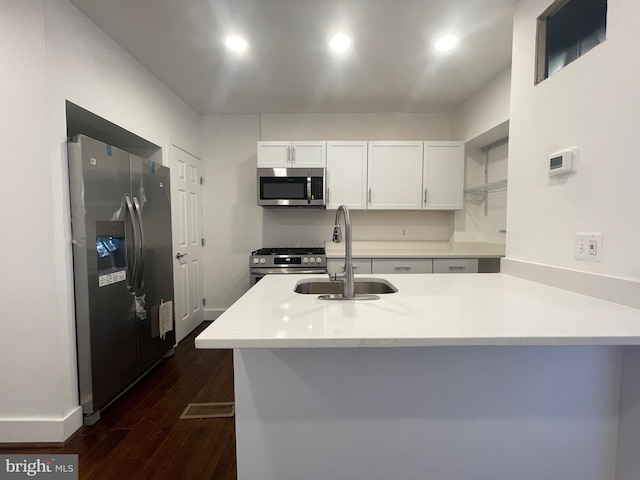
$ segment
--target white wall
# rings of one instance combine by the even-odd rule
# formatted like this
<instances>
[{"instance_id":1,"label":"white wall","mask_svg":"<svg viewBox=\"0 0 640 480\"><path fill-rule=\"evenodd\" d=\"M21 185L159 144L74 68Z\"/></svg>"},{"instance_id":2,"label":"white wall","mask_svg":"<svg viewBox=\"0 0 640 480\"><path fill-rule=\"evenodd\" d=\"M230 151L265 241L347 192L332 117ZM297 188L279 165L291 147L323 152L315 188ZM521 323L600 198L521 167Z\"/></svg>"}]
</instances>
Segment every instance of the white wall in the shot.
<instances>
[{"instance_id":1,"label":"white wall","mask_svg":"<svg viewBox=\"0 0 640 480\"><path fill-rule=\"evenodd\" d=\"M485 156L481 148L509 135L508 127L511 83L511 65L492 78L488 83L459 105L452 115L452 129L454 137L465 141L465 188L484 184ZM485 216L485 200L465 194L464 199L464 210L455 213L455 228L454 241L459 242L483 242L504 244L507 238L502 231L506 229L506 216L507 190L489 192L487 212ZM488 183L507 178L508 146L504 145L489 151Z\"/></svg>"},{"instance_id":2,"label":"white wall","mask_svg":"<svg viewBox=\"0 0 640 480\"><path fill-rule=\"evenodd\" d=\"M451 140L451 118L449 114L443 113L376 113L370 114L265 114L261 115L261 132L262 140L332 140L336 141L363 140Z\"/></svg>"},{"instance_id":3,"label":"white wall","mask_svg":"<svg viewBox=\"0 0 640 480\"><path fill-rule=\"evenodd\" d=\"M169 146L173 141L195 154L199 153L198 116L66 0L9 0L0 3L0 61L3 66L0 93L2 125L0 135L6 150L2 168L5 184L2 190L3 210L1 229L3 248L3 273L0 279L2 295L3 332L0 338L0 362L3 388L0 394L0 442L63 441L80 425L76 377L71 244L65 145L66 135L65 100L69 100L165 148L164 162L168 163Z\"/></svg>"},{"instance_id":4,"label":"white wall","mask_svg":"<svg viewBox=\"0 0 640 480\"><path fill-rule=\"evenodd\" d=\"M492 79L484 86L459 105L452 115L452 134L454 138L465 142L470 141L509 120L511 80L511 64Z\"/></svg>"},{"instance_id":5,"label":"white wall","mask_svg":"<svg viewBox=\"0 0 640 480\"><path fill-rule=\"evenodd\" d=\"M51 248L56 232L50 207L55 196L51 178L52 162L49 156L45 28L42 1L13 0L0 3L0 62L3 72L0 78L0 142L3 146L3 156L0 165L3 181L0 196L2 207L0 221L2 272L0 279L2 330L0 337L0 417L4 420L10 417L60 417L68 413L77 402L70 388L74 380L70 367L70 350L64 346L62 350L57 346L68 344L69 326L59 324L59 302L56 282L55 253ZM0 422L0 442L9 441Z\"/></svg>"},{"instance_id":6,"label":"white wall","mask_svg":"<svg viewBox=\"0 0 640 480\"><path fill-rule=\"evenodd\" d=\"M203 198L203 221L205 244L203 248L204 294L206 300L205 319L213 319L234 302L249 288L249 255L251 251L261 247L262 213L256 202L256 146L260 133L260 115L209 115L203 117L201 129L203 144L204 171Z\"/></svg>"},{"instance_id":7,"label":"white wall","mask_svg":"<svg viewBox=\"0 0 640 480\"><path fill-rule=\"evenodd\" d=\"M447 140L451 138L449 114L296 114L218 115L204 116L202 126L202 138L205 163L205 181L203 191L203 212L206 243L203 251L205 272L204 291L207 302L205 318L212 319L229 306L249 288L249 255L251 251L262 247L319 246L330 240L335 212L326 210L264 209L256 205L256 140ZM449 241L453 233L454 212L354 212L352 214L354 240L432 240ZM407 237L400 238L400 227L407 227Z\"/></svg>"},{"instance_id":8,"label":"white wall","mask_svg":"<svg viewBox=\"0 0 640 480\"><path fill-rule=\"evenodd\" d=\"M640 263L637 251L637 239L640 235L640 223L638 219L640 164L635 143L640 122L640 97L637 93L640 82L640 56L636 53L640 41L640 33L632 19L640 18L640 3L615 0L608 1L607 40L545 81L534 86L534 66L536 19L549 5L549 0L522 0L515 7L510 126L509 169L509 195L507 213L507 258L582 271L640 280ZM551 180L546 171L549 154L571 146L579 147L579 168L577 173L561 180ZM575 232L600 232L604 234L603 262L598 263L576 261L573 257Z\"/></svg>"}]
</instances>

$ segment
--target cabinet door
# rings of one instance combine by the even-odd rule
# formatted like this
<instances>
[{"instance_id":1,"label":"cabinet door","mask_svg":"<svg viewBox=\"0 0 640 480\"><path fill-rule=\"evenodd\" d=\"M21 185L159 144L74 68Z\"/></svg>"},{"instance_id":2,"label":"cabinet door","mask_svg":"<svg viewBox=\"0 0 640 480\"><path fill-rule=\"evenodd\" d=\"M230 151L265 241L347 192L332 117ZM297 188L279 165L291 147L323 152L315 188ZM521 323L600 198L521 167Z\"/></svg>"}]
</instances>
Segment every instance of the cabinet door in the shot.
<instances>
[{"instance_id":1,"label":"cabinet door","mask_svg":"<svg viewBox=\"0 0 640 480\"><path fill-rule=\"evenodd\" d=\"M367 194L367 142L327 142L327 209L336 209L341 205L345 205L352 210L366 210Z\"/></svg>"},{"instance_id":2,"label":"cabinet door","mask_svg":"<svg viewBox=\"0 0 640 480\"><path fill-rule=\"evenodd\" d=\"M371 259L366 258L353 259L352 265L353 263L354 274L372 274ZM327 270L329 274L336 273L342 273L344 270L345 262L343 258L336 258L332 259L327 259Z\"/></svg>"},{"instance_id":3,"label":"cabinet door","mask_svg":"<svg viewBox=\"0 0 640 480\"><path fill-rule=\"evenodd\" d=\"M277 167L291 167L292 165L290 160L291 156L291 143L288 141L259 141L257 144L257 166L260 167L272 168Z\"/></svg>"},{"instance_id":4,"label":"cabinet door","mask_svg":"<svg viewBox=\"0 0 640 480\"><path fill-rule=\"evenodd\" d=\"M420 210L422 203L422 172L423 142L369 142L368 157L368 209L403 210Z\"/></svg>"},{"instance_id":5,"label":"cabinet door","mask_svg":"<svg viewBox=\"0 0 640 480\"><path fill-rule=\"evenodd\" d=\"M291 143L291 163L293 167L313 167L320 168L326 166L326 141L295 141Z\"/></svg>"},{"instance_id":6,"label":"cabinet door","mask_svg":"<svg viewBox=\"0 0 640 480\"><path fill-rule=\"evenodd\" d=\"M463 208L464 159L464 147L463 142L425 142L424 147L423 209L430 210L459 210Z\"/></svg>"},{"instance_id":7,"label":"cabinet door","mask_svg":"<svg viewBox=\"0 0 640 480\"><path fill-rule=\"evenodd\" d=\"M377 274L387 274L396 273L400 274L405 273L432 273L432 259L380 259L374 258L372 261L372 273Z\"/></svg>"},{"instance_id":8,"label":"cabinet door","mask_svg":"<svg viewBox=\"0 0 640 480\"><path fill-rule=\"evenodd\" d=\"M433 259L433 273L478 273L478 259L470 258L466 258L454 259L448 258L446 259Z\"/></svg>"}]
</instances>

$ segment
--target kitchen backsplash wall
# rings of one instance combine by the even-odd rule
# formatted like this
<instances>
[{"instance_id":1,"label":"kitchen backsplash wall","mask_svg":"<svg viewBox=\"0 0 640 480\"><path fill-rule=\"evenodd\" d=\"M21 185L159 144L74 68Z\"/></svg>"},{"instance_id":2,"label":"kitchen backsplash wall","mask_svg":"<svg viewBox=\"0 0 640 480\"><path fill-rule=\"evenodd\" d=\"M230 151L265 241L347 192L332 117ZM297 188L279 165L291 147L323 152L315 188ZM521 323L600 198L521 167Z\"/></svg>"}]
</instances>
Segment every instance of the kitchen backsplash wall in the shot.
<instances>
[{"instance_id":1,"label":"kitchen backsplash wall","mask_svg":"<svg viewBox=\"0 0 640 480\"><path fill-rule=\"evenodd\" d=\"M351 210L353 240L434 241L450 241L452 236L454 227L454 212L408 212L359 211ZM336 210L265 209L263 213L263 225L262 238L264 246L272 247L287 246L321 246L324 241L331 241Z\"/></svg>"}]
</instances>

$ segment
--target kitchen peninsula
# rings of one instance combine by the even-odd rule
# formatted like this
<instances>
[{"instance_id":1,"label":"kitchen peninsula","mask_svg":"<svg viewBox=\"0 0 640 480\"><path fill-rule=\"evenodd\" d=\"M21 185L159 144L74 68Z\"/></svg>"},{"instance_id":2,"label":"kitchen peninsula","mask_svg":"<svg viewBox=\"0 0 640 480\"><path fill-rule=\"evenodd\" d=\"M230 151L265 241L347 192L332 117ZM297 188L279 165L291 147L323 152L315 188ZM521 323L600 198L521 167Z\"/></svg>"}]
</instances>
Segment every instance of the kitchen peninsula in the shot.
<instances>
[{"instance_id":1,"label":"kitchen peninsula","mask_svg":"<svg viewBox=\"0 0 640 480\"><path fill-rule=\"evenodd\" d=\"M640 387L636 379L640 373L640 310L501 274L454 275L369 275L389 280L399 291L372 301L321 301L316 296L293 293L296 283L310 276L287 275L267 276L196 338L196 348L234 348L238 479L425 479L479 480L560 478L581 480L630 479L638 472L635 452L640 448Z\"/></svg>"}]
</instances>

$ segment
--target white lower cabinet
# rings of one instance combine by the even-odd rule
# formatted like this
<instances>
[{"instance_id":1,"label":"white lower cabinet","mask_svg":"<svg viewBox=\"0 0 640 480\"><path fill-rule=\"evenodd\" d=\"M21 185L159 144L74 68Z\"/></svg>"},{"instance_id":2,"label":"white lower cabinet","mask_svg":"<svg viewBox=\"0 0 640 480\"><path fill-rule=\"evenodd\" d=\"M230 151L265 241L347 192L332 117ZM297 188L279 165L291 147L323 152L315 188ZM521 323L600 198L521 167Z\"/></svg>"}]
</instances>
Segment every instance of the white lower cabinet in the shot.
<instances>
[{"instance_id":1,"label":"white lower cabinet","mask_svg":"<svg viewBox=\"0 0 640 480\"><path fill-rule=\"evenodd\" d=\"M387 274L395 273L399 274L404 273L432 273L432 259L382 259L374 258L372 261L372 273L377 274Z\"/></svg>"},{"instance_id":2,"label":"white lower cabinet","mask_svg":"<svg viewBox=\"0 0 640 480\"><path fill-rule=\"evenodd\" d=\"M433 273L478 273L478 259L472 258L466 258L452 259L449 258L445 259L433 259Z\"/></svg>"},{"instance_id":3,"label":"white lower cabinet","mask_svg":"<svg viewBox=\"0 0 640 480\"><path fill-rule=\"evenodd\" d=\"M358 258L353 260L353 265L354 273L361 274L372 274L372 263L371 259L367 258ZM343 272L345 263L343 258L336 258L332 259L327 259L327 269L330 274Z\"/></svg>"},{"instance_id":4,"label":"white lower cabinet","mask_svg":"<svg viewBox=\"0 0 640 480\"><path fill-rule=\"evenodd\" d=\"M479 260L476 258L438 258L434 259L428 258L353 258L354 273L363 274L408 274L413 273L417 274L432 273L479 273ZM344 258L331 258L327 260L327 267L328 273L342 273L344 269ZM499 271L499 259L497 259L497 269L482 270L488 272Z\"/></svg>"}]
</instances>

